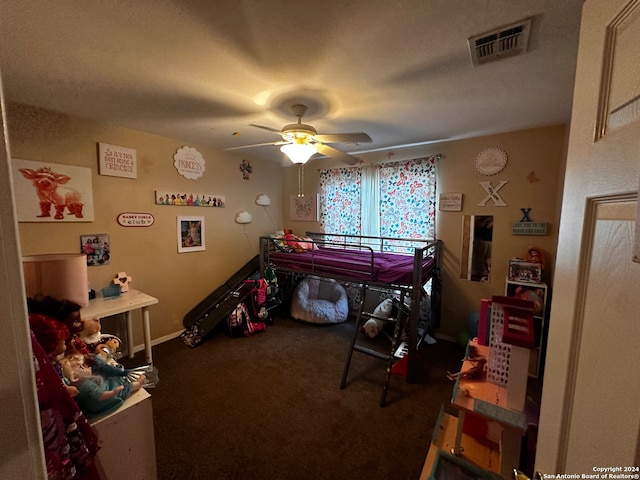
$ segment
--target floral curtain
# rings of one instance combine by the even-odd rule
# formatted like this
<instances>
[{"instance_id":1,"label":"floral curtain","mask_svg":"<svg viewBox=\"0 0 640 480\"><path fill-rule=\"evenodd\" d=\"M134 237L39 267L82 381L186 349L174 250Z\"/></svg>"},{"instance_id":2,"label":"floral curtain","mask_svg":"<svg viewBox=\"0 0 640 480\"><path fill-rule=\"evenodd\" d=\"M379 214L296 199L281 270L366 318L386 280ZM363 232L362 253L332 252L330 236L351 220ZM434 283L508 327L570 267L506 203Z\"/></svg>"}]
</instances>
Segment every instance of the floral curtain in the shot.
<instances>
[{"instance_id":1,"label":"floral curtain","mask_svg":"<svg viewBox=\"0 0 640 480\"><path fill-rule=\"evenodd\" d=\"M385 237L402 238L435 238L436 190L435 157L430 157L402 162L380 165L380 235Z\"/></svg>"},{"instance_id":2,"label":"floral curtain","mask_svg":"<svg viewBox=\"0 0 640 480\"><path fill-rule=\"evenodd\" d=\"M382 236L396 238L435 238L436 192L436 179L435 164L440 155L361 168L360 167L320 170L320 223L323 232L362 235Z\"/></svg>"},{"instance_id":3,"label":"floral curtain","mask_svg":"<svg viewBox=\"0 0 640 480\"><path fill-rule=\"evenodd\" d=\"M352 235L361 235L361 197L362 169L353 167L325 170L320 170L320 222L322 231L328 233L338 233Z\"/></svg>"}]
</instances>

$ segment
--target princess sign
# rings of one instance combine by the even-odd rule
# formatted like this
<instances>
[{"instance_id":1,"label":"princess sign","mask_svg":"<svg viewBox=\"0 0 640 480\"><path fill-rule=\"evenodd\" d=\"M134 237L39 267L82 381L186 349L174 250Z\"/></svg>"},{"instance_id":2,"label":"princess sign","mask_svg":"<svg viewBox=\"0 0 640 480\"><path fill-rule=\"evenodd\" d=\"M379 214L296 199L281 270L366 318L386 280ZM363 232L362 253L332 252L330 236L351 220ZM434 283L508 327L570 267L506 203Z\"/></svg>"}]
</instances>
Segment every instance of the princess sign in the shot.
<instances>
[{"instance_id":1,"label":"princess sign","mask_svg":"<svg viewBox=\"0 0 640 480\"><path fill-rule=\"evenodd\" d=\"M174 159L174 165L180 175L181 175L188 179L196 179L202 176L205 170L205 161L201 154L194 147L184 146L179 149L173 157Z\"/></svg>"}]
</instances>

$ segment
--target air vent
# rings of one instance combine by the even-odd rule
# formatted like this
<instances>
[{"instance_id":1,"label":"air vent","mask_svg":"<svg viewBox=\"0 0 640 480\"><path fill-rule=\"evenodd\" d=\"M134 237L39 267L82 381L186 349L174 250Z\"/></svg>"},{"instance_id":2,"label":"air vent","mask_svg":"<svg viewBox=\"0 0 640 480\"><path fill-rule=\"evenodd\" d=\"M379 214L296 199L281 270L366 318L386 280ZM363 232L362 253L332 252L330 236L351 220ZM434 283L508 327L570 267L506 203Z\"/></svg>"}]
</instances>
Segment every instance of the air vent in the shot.
<instances>
[{"instance_id":1,"label":"air vent","mask_svg":"<svg viewBox=\"0 0 640 480\"><path fill-rule=\"evenodd\" d=\"M498 29L475 36L468 39L469 47L473 65L476 66L508 57L525 53L527 49L531 23L531 17L520 22L502 27Z\"/></svg>"}]
</instances>

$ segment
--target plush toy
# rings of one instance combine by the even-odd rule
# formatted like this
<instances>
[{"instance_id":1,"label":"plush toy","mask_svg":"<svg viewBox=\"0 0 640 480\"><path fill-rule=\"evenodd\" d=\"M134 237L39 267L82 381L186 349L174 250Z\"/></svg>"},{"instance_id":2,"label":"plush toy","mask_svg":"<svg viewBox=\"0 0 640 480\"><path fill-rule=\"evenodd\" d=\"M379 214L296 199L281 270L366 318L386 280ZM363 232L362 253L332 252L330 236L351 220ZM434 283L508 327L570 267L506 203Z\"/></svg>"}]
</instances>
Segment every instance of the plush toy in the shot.
<instances>
[{"instance_id":1,"label":"plush toy","mask_svg":"<svg viewBox=\"0 0 640 480\"><path fill-rule=\"evenodd\" d=\"M60 362L63 374L70 384L78 389L78 393L75 398L80 408L87 417L94 417L108 413L120 407L129 395L142 387L146 378L144 374L137 376L136 380L128 377L130 371L107 364L99 355L84 355L77 353L72 353L64 357Z\"/></svg>"},{"instance_id":2,"label":"plush toy","mask_svg":"<svg viewBox=\"0 0 640 480\"><path fill-rule=\"evenodd\" d=\"M391 299L386 299L379 304L374 310L372 315L376 318L370 318L363 326L364 333L366 337L371 339L376 337L383 329L384 325L391 315L393 307L393 303Z\"/></svg>"},{"instance_id":3,"label":"plush toy","mask_svg":"<svg viewBox=\"0 0 640 480\"><path fill-rule=\"evenodd\" d=\"M82 321L82 330L78 334L79 339L86 345L88 351L80 352L81 353L90 353L95 351L96 345L100 342L101 338L101 324L98 318L92 319L86 319Z\"/></svg>"}]
</instances>

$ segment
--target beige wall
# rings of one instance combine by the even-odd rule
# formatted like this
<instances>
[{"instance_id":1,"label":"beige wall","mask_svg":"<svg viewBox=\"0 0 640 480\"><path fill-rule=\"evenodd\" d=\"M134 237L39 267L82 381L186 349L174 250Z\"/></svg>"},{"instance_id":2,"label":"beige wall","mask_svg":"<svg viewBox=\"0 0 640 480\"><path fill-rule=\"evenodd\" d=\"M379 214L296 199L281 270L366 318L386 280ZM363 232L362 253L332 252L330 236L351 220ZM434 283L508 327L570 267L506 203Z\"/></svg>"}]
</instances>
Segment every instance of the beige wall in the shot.
<instances>
[{"instance_id":1,"label":"beige wall","mask_svg":"<svg viewBox=\"0 0 640 480\"><path fill-rule=\"evenodd\" d=\"M89 281L96 291L108 285L117 272L124 271L133 277L132 287L157 297L160 302L151 308L152 336L156 340L180 332L184 315L237 269L258 253L258 236L285 227L299 234L319 230L319 223L289 221L289 198L298 192L298 172L295 166L281 168L246 155L218 151L213 148L17 105L10 105L8 121L12 157L92 168L95 221L90 223L19 223L22 255L78 252L80 234L109 233L112 245L112 258L109 266L89 267ZM498 135L446 142L416 148L360 155L365 164L443 154L438 166L438 188L440 193L463 193L463 212L437 212L437 235L443 242L443 317L439 334L455 338L466 329L467 317L478 309L480 299L503 293L509 258L520 256L528 245L534 244L544 248L547 258L546 280L552 279L565 151L565 126L553 126ZM494 236L491 281L483 283L460 280L462 215L494 215ZM139 177L135 180L98 175L97 142L109 143L137 149ZM219 193L226 196L227 206L223 208L207 208L156 206L154 200L155 189ZM176 219L180 214L205 216L207 251L177 254ZM196 180L188 180L179 175L173 165L173 154L184 145L195 146L207 161L204 176ZM474 168L474 160L478 152L487 147L500 147L508 153L509 163L503 172L491 177L481 176ZM532 220L550 222L547 236L517 236L511 234L511 225L523 216L519 208L530 208ZM318 193L318 168L339 166L336 161L316 158L304 167L304 192L308 195ZM127 211L151 213L155 218L154 226L146 228L125 228L116 223L117 214ZM499 191L508 206L498 208L490 200L485 207L476 206L486 195L478 183L489 180L494 185L505 179L509 183ZM253 222L244 227L233 222L238 210L248 210L253 216ZM251 161L253 172L249 181L243 179L238 165L245 158ZM267 193L273 201L267 212L254 203L258 193ZM140 322L135 321L134 335L137 346L143 342ZM539 181L531 182L526 178L532 170Z\"/></svg>"},{"instance_id":2,"label":"beige wall","mask_svg":"<svg viewBox=\"0 0 640 480\"><path fill-rule=\"evenodd\" d=\"M547 258L545 276L548 283L552 277L557 238L565 155L566 131L565 126L554 126L483 137L445 142L415 148L359 155L365 164L416 158L441 153L442 157L438 165L438 193L463 193L463 212L437 212L437 236L444 242L443 269L442 323L439 334L455 338L467 328L467 319L471 313L478 311L480 299L503 294L509 259L523 255L527 245L537 245L545 251ZM482 283L460 279L462 215L494 215L494 230L491 281ZM289 196L297 193L297 167L292 166L284 169L284 186L282 198L284 225L298 235L308 231L319 231L319 223L290 221L287 208ZM480 175L474 168L474 160L479 151L489 147L499 147L507 152L509 160L508 165L501 173L489 177ZM548 234L544 236L521 236L512 234L512 224L522 218L521 208L531 208L530 216L533 221L549 223ZM304 191L307 195L318 193L318 169L342 166L331 160L318 158L305 166ZM495 186L502 180L509 181L499 192L508 206L498 208L491 200L483 207L477 205L487 195L478 182L489 181ZM540 181L531 182L526 178L532 171Z\"/></svg>"},{"instance_id":3,"label":"beige wall","mask_svg":"<svg viewBox=\"0 0 640 480\"><path fill-rule=\"evenodd\" d=\"M50 162L91 168L95 219L89 223L19 223L19 230L22 255L48 253L79 253L80 234L106 233L110 235L112 257L109 265L88 267L91 288L98 290L108 285L118 272L124 271L133 278L131 286L159 299L159 304L151 307L151 331L153 340L180 332L184 315L239 268L258 253L258 237L275 229L264 208L255 204L256 195L264 192L272 198L272 205L268 212L276 224L280 224L282 177L280 168L246 155L220 151L209 147L123 128L18 105L10 105L7 113L12 158ZM137 180L98 175L97 142L107 143L137 149L138 173ZM154 193L156 189L218 193L226 196L226 208L156 206ZM206 248L205 252L177 253L176 217L182 215L196 215L205 217ZM198 149L206 161L206 172L199 179L189 180L178 174L173 165L173 154L185 144ZM124 228L115 219L122 212L152 213L156 222L148 228ZM243 227L233 221L238 210L247 210L252 214L254 222ZM239 165L243 158L249 160L253 168L250 180L243 180ZM142 343L141 322L136 319L134 333L136 346Z\"/></svg>"}]
</instances>

